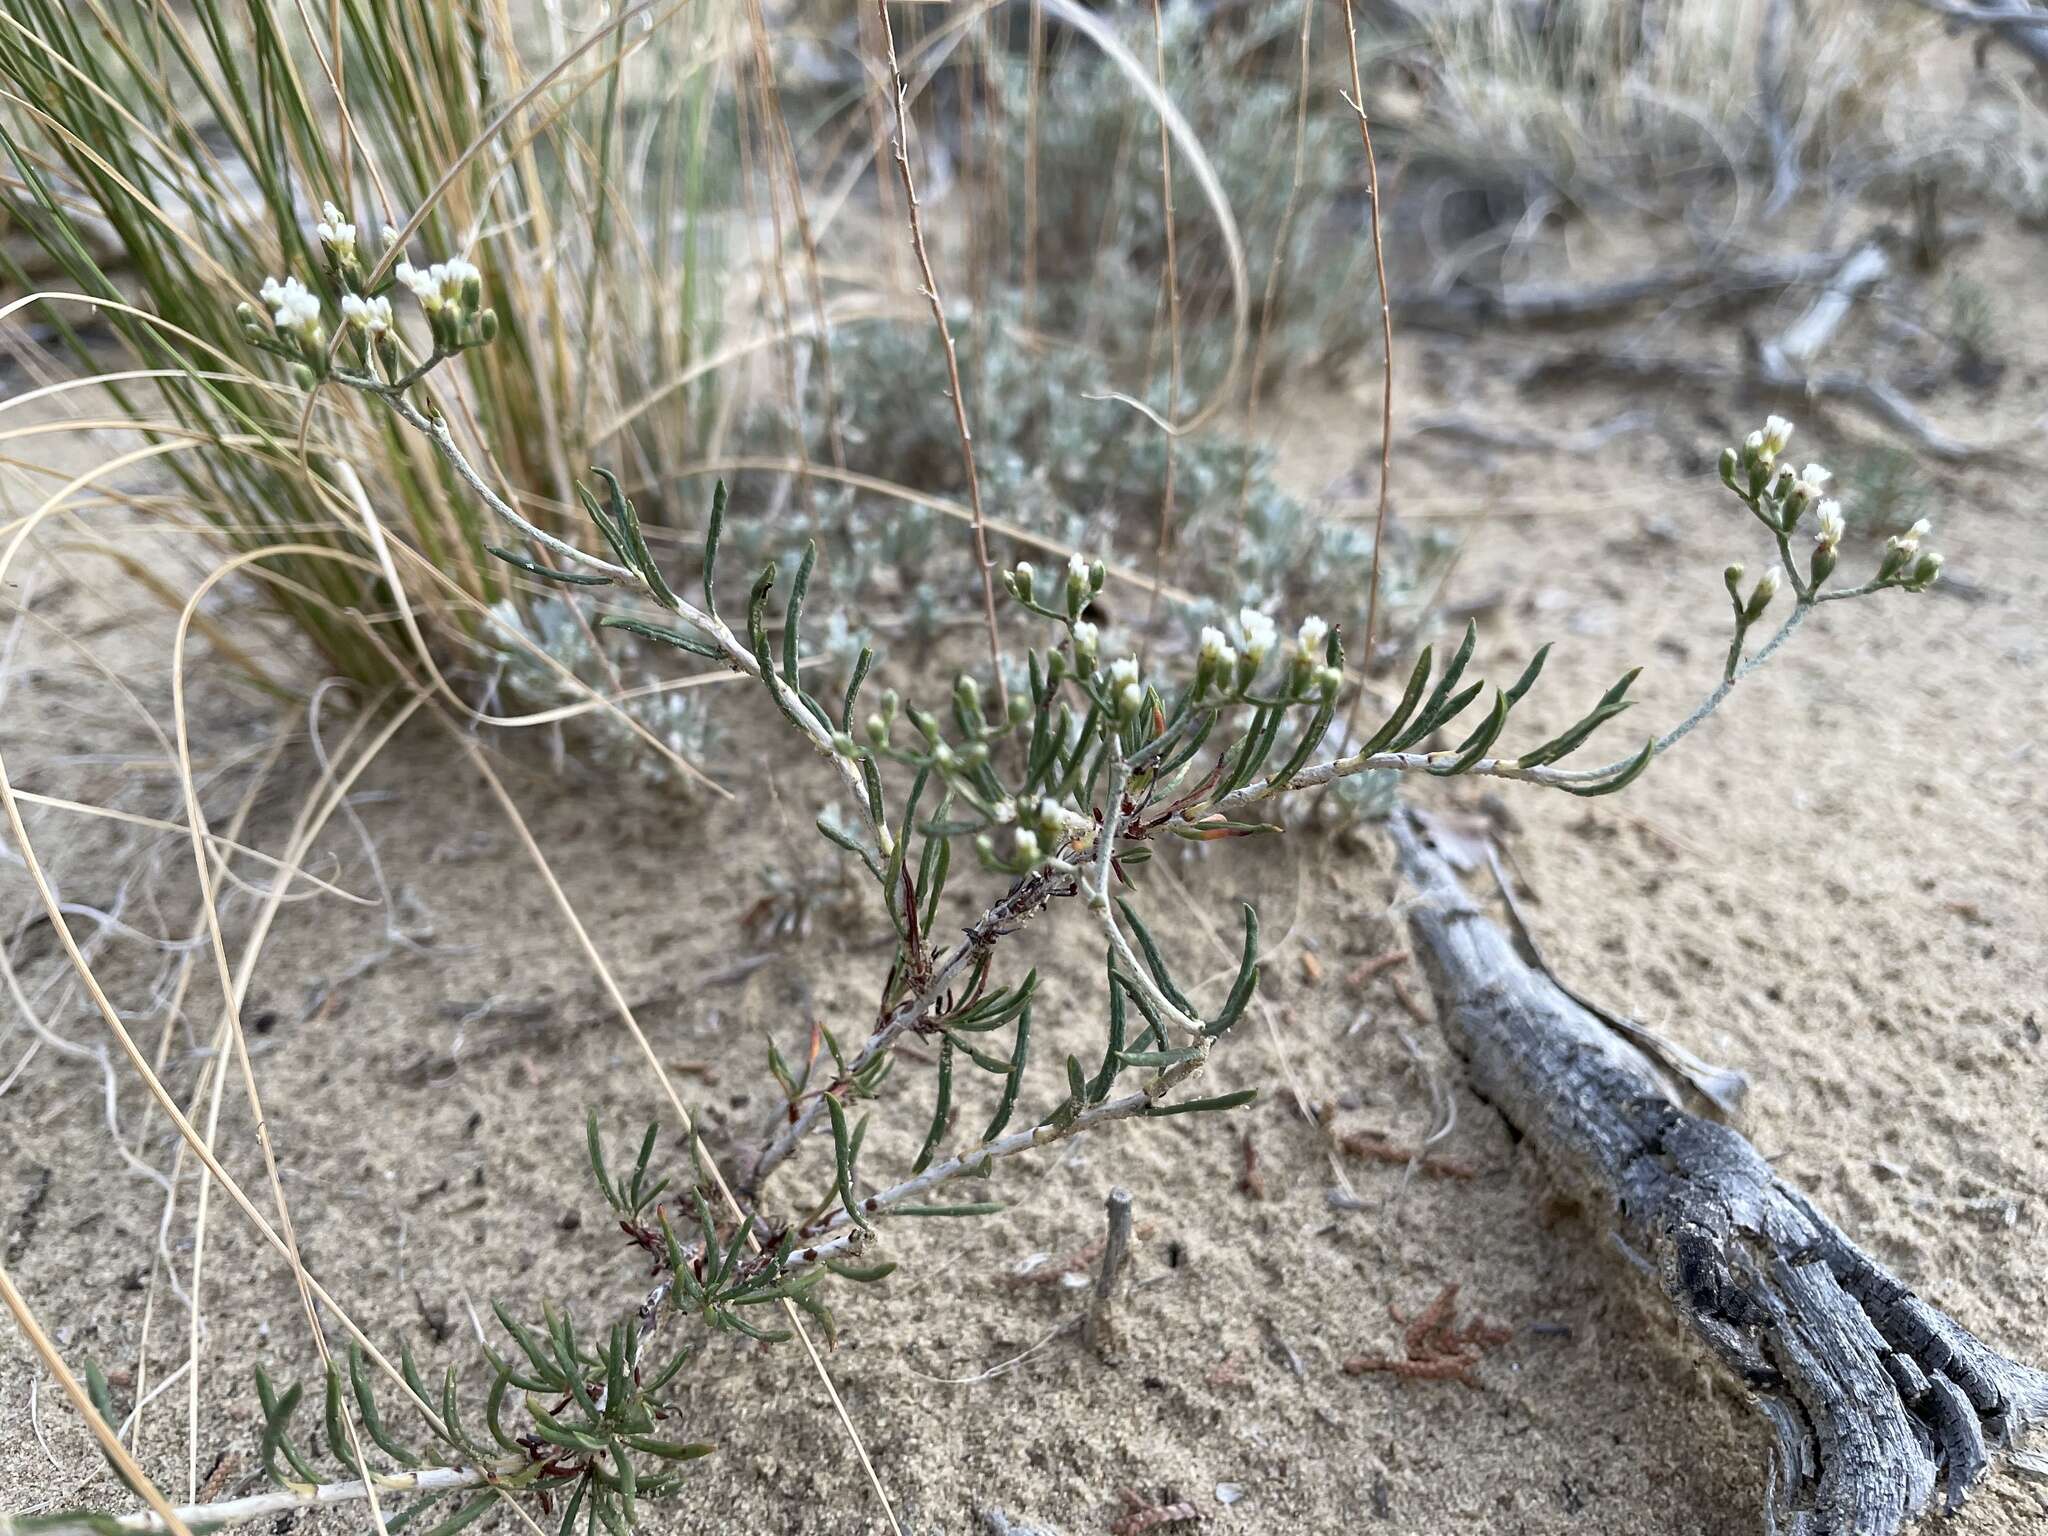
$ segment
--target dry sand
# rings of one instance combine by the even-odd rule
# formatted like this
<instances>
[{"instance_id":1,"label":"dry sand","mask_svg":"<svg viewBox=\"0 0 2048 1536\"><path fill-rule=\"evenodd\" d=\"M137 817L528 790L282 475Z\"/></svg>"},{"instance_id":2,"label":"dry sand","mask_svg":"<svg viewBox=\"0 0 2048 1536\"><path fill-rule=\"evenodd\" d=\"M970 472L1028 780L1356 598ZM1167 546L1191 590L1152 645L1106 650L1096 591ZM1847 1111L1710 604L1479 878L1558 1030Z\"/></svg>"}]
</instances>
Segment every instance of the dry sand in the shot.
<instances>
[{"instance_id":1,"label":"dry sand","mask_svg":"<svg viewBox=\"0 0 2048 1536\"><path fill-rule=\"evenodd\" d=\"M841 1289L831 1372L908 1529L965 1533L986 1504L1068 1534L1106 1530L1126 1489L1189 1500L1215 1531L1756 1531L1767 1451L1757 1424L1582 1217L1556 1205L1397 990L1421 985L1397 968L1353 989L1345 973L1395 943L1385 846L1302 834L1154 866L1149 907L1212 989L1226 984L1235 898L1259 901L1274 957L1263 1008L1211 1070L1217 1088L1260 1087L1250 1112L1102 1131L1001 1171L1002 1217L889 1228L890 1281ZM2048 1361L2048 1067L2041 997L2048 901L2041 766L2048 537L2026 471L1935 471L1930 506L1958 581L1930 595L1838 606L1626 796L1592 803L1486 783L1423 787L1426 802L1493 809L1551 959L1570 981L1755 1079L1746 1128L1776 1163L1906 1280L2005 1352ZM644 1283L583 1178L580 1117L593 1104L621 1139L665 1106L518 842L449 738L423 725L371 768L360 813L419 947L386 947L384 914L322 898L285 907L244 1016L294 1219L310 1267L381 1341L476 1373L471 1307L570 1299L595 1319L627 1308ZM1570 432L1640 406L1657 425L1592 457L1484 452L1405 440L1396 472L1401 514L1466 514L1451 602L1487 600L1479 663L1497 676L1555 637L1538 731L1640 661L1644 727L1682 716L1721 665L1724 561L1762 562L1756 530L1713 484L1708 456L1759 413L1742 401L1583 388L1518 400L1504 375L1554 338L1472 344L1408 337L1401 348L1403 420L1446 408ZM819 900L807 945L738 980L704 980L757 949L739 920L765 891L754 864L815 873L829 864L808 820L826 790L818 768L738 738L720 763L742 800L712 812L572 774L516 743L496 760L642 1022L723 1154L767 1113L762 1032L793 1045L812 1016L859 1028L886 957L869 922ZM150 1270L164 1192L113 1153L98 1067L45 1048L0 1097L0 1252L73 1363L98 1357L131 1395L146 1312L150 1382L183 1363L187 1309ZM653 1531L880 1531L877 1506L801 1352L719 1341L693 1370L687 1431L721 1443ZM313 1354L290 1278L218 1195L207 1230L198 1473L248 1483L256 1438L249 1364L304 1378ZM159 769L107 767L77 754L154 750L108 686L32 625L12 662L4 728L10 770L24 787L89 798L125 772L172 794ZM0 1510L124 1499L12 1330L0 1334ZM176 839L147 864L122 840L41 811L33 825L68 898L157 933L192 932L189 869ZM1088 1248L1113 1182L1132 1190L1142 1226L1124 1365L1102 1370L1071 1331L1081 1293L1018 1275ZM1468 1385L1344 1374L1346 1357L1398 1349L1396 1321L1455 1282L1470 1313L1513 1330ZM164 620L150 608L47 578L38 606L162 705ZM1291 406L1287 470L1317 492L1371 458L1376 380ZM1063 912L1018 944L1045 970L1045 1067L1094 1038L1095 947ZM1438 1179L1330 1156L1291 1104L1289 1077L1346 1132L1427 1133L1435 1080L1457 1111L1442 1151L1476 1176ZM1991 439L2032 424L2048 354L2039 325L2000 326L2008 371L1988 396L1945 382L1928 406L1956 430ZM275 712L202 672L193 731L208 765L265 744ZM163 1061L172 1092L191 1098L218 1010L203 951ZM1971 1536L2041 1528L2043 1490L2000 1473L1952 1527ZM183 1379L147 1410L140 1456L175 1496L185 1485ZM1973 279L2040 308L2034 241L2002 238L1967 257ZM276 850L314 774L299 741L250 819L249 839ZM106 977L154 1050L156 951L112 942ZM871 1168L907 1160L924 1122L929 1067L905 1062L902 1114L869 1142ZM220 1155L267 1209L248 1105L230 1081ZM169 1166L174 1139L123 1073L120 1134L153 1167ZM46 926L6 935L26 986L61 966ZM1833 459L1869 428L1814 412L1796 451ZM362 842L339 824L322 840L341 884L373 889ZM105 1033L59 983L44 999L63 1033L96 1050ZM194 1183L184 1180L166 1240L181 1277L190 1271ZM8 912L26 911L19 870L3 867ZM10 1023L0 1080L30 1040ZM1244 1189L1246 1137L1264 1194Z\"/></svg>"}]
</instances>

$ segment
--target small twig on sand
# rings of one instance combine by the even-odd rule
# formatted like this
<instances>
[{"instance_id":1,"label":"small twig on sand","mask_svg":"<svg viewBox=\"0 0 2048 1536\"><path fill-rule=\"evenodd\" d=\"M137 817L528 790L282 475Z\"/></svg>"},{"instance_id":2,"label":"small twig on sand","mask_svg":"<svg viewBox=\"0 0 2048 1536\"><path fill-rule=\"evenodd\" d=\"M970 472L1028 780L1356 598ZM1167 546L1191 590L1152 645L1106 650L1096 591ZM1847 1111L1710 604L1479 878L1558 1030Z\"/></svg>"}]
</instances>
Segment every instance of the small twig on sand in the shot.
<instances>
[{"instance_id":1,"label":"small twig on sand","mask_svg":"<svg viewBox=\"0 0 2048 1536\"><path fill-rule=\"evenodd\" d=\"M1404 1324L1403 1356L1363 1355L1347 1359L1342 1366L1347 1374L1385 1373L1412 1380L1456 1380L1476 1390L1481 1384L1475 1372L1485 1353L1511 1340L1512 1330L1475 1319L1460 1327L1454 1322L1458 1283L1447 1284L1432 1303L1412 1319L1406 1319L1390 1302L1388 1312L1395 1322Z\"/></svg>"},{"instance_id":2,"label":"small twig on sand","mask_svg":"<svg viewBox=\"0 0 2048 1536\"><path fill-rule=\"evenodd\" d=\"M1109 1526L1112 1536L1139 1536L1165 1525L1186 1522L1199 1522L1205 1518L1200 1510L1185 1500L1175 1500L1156 1504L1148 1502L1133 1489L1125 1489L1119 1494L1128 1511Z\"/></svg>"},{"instance_id":3,"label":"small twig on sand","mask_svg":"<svg viewBox=\"0 0 2048 1536\"><path fill-rule=\"evenodd\" d=\"M1246 1129L1241 1134L1240 1142L1241 1158L1241 1170L1237 1188L1241 1193L1254 1200L1264 1200L1266 1196L1265 1182L1259 1170L1259 1157L1250 1130Z\"/></svg>"},{"instance_id":4,"label":"small twig on sand","mask_svg":"<svg viewBox=\"0 0 2048 1536\"><path fill-rule=\"evenodd\" d=\"M1346 986L1361 988L1381 972L1410 960L1409 949L1397 947L1370 958L1353 968L1345 977Z\"/></svg>"},{"instance_id":5,"label":"small twig on sand","mask_svg":"<svg viewBox=\"0 0 2048 1536\"><path fill-rule=\"evenodd\" d=\"M1436 1155L1423 1148L1399 1145L1380 1132L1368 1130L1346 1133L1337 1138L1338 1144L1346 1155L1363 1160L1398 1166L1414 1166L1422 1175L1442 1179L1467 1180L1477 1178L1478 1170L1463 1160Z\"/></svg>"},{"instance_id":6,"label":"small twig on sand","mask_svg":"<svg viewBox=\"0 0 2048 1536\"><path fill-rule=\"evenodd\" d=\"M1098 1355L1111 1355L1123 1352L1116 1316L1116 1301L1123 1270L1129 1258L1132 1230L1132 1196L1122 1187L1113 1187L1106 1201L1107 1231L1089 1312L1084 1327L1084 1340Z\"/></svg>"}]
</instances>

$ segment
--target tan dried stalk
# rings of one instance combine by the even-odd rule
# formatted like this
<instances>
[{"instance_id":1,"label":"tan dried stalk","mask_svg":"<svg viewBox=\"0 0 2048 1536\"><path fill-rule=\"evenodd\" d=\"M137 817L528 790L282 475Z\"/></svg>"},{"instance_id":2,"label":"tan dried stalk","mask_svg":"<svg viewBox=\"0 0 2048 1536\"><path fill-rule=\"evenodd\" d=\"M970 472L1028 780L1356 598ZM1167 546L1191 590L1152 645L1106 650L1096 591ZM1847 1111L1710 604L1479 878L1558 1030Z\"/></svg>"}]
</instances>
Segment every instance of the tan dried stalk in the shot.
<instances>
[{"instance_id":1,"label":"tan dried stalk","mask_svg":"<svg viewBox=\"0 0 2048 1536\"><path fill-rule=\"evenodd\" d=\"M925 240L919 200L908 154L909 131L906 86L900 66L886 0L876 0L875 11L878 17L895 113L894 156L906 201L911 242L921 275L923 294L928 301L945 357L950 393L968 487L973 523L975 557L984 601L984 613L998 707L1006 712L1008 699L996 613L993 572L987 549L986 530L975 456L954 340Z\"/></svg>"},{"instance_id":2,"label":"tan dried stalk","mask_svg":"<svg viewBox=\"0 0 2048 1536\"><path fill-rule=\"evenodd\" d=\"M1381 581L1380 581L1389 492L1393 385L1393 337L1383 249L1380 188L1375 154L1363 98L1352 0L1344 0L1345 31L1352 92L1345 99L1357 117L1368 168L1370 231L1376 270L1384 356L1382 379L1380 471L1363 643L1360 653L1360 683L1350 706L1344 733L1347 739L1353 734L1373 665Z\"/></svg>"}]
</instances>

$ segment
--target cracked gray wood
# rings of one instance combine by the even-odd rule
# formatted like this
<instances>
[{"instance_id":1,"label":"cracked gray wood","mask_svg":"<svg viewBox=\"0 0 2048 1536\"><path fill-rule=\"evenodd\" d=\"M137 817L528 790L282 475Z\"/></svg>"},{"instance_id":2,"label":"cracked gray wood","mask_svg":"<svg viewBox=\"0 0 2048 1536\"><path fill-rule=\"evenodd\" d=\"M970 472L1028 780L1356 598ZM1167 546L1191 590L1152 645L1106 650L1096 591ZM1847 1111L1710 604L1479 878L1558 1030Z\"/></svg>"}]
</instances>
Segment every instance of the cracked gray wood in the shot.
<instances>
[{"instance_id":1,"label":"cracked gray wood","mask_svg":"<svg viewBox=\"0 0 2048 1536\"><path fill-rule=\"evenodd\" d=\"M2048 1417L2048 1374L1998 1354L1885 1270L1776 1173L1742 1134L1681 1110L1650 1061L1521 958L1506 933L1480 910L1420 816L1400 811L1392 824L1403 870L1419 891L1406 919L1449 1041L1467 1063L1472 1087L1518 1131L1564 1191L1580 1199L1655 1279L1666 1303L1685 1321L1715 1361L1744 1385L1776 1434L1764 1505L1767 1527L1804 1536L1891 1536L1929 1505L1939 1484L1952 1512L2028 1427Z\"/></svg>"}]
</instances>

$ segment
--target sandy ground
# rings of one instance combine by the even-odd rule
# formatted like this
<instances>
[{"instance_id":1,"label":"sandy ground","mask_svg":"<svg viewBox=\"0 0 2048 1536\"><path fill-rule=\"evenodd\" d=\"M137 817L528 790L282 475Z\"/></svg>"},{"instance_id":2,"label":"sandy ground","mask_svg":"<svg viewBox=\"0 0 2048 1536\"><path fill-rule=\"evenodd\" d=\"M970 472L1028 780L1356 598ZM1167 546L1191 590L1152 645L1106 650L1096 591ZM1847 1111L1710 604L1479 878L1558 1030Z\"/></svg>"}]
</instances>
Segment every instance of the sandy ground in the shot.
<instances>
[{"instance_id":1,"label":"sandy ground","mask_svg":"<svg viewBox=\"0 0 2048 1536\"><path fill-rule=\"evenodd\" d=\"M1757 1424L1582 1219L1557 1205L1400 994L1423 995L1401 967L1354 988L1346 973L1396 943L1385 846L1305 834L1154 865L1149 907L1211 991L1227 985L1236 898L1259 902L1274 956L1264 1007L1211 1072L1216 1087L1264 1090L1248 1113L1101 1131L1000 1172L1000 1218L891 1227L887 1284L841 1288L831 1373L907 1529L964 1533L985 1505L1065 1533L1105 1531L1127 1491L1188 1500L1215 1531L1756 1531L1766 1448ZM1932 470L1928 508L1959 581L1930 595L1838 606L1625 797L1591 802L1473 783L1416 792L1500 818L1550 959L1570 981L1756 1080L1745 1128L1782 1169L1926 1296L2010 1354L2048 1360L2048 1054L2040 1013L2048 898L2040 756L2048 538L2024 470ZM383 912L322 897L284 908L243 1014L292 1218L311 1268L380 1340L477 1375L471 1317L494 1295L530 1315L549 1297L610 1317L645 1284L583 1177L581 1113L593 1105L620 1140L666 1106L514 833L449 735L422 724L368 771L356 831L337 822L316 867L353 891L374 891L369 839L409 936L391 945ZM1402 420L1445 409L1571 433L1640 407L1656 425L1584 457L1403 440L1396 509L1470 536L1445 597L1481 608L1481 666L1507 675L1544 639L1558 639L1532 734L1643 662L1636 721L1675 721L1713 681L1725 641L1720 566L1764 553L1705 465L1761 411L1743 400L1583 387L1518 398L1509 374L1561 338L1464 342L1404 339ZM886 957L869 920L835 907L810 815L826 791L818 767L740 736L717 763L742 799L710 812L571 772L518 745L494 759L621 987L723 1156L767 1114L762 1034L796 1045L808 1019L864 1019ZM49 1046L16 1071L32 1037L11 1017L0 1054L0 1254L71 1360L104 1361L122 1403L184 1364L188 1308L152 1263L166 1194L114 1152L100 1067ZM881 1531L878 1507L802 1353L719 1341L692 1367L689 1431L721 1446L650 1531ZM303 1379L314 1356L290 1277L217 1192L206 1225L197 1479L253 1487L254 1363ZM138 719L48 631L29 625L12 660L3 745L20 786L86 799L124 785L170 816L176 799ZM12 1331L0 1333L0 1510L124 1499ZM185 851L38 812L31 825L69 900L184 941L195 920ZM246 837L274 852L315 779L302 708L280 712L200 669L193 732L226 817L276 730L298 732L254 805ZM179 957L118 936L104 950L105 979L180 1101L193 1100L219 1008L203 949L175 1019L165 1003ZM1111 1184L1132 1190L1142 1230L1122 1365L1100 1367L1072 1331L1081 1293L1029 1278L1092 1244ZM1338 515L1358 515L1377 399L1370 379L1290 405L1287 471ZM1468 1385L1345 1374L1345 1358L1399 1349L1398 1322L1455 1282L1468 1313L1512 1330ZM165 700L162 614L58 571L36 606L117 665L153 707ZM1954 430L1990 440L2031 426L2048 357L2040 326L2000 325L2003 381L1986 393L1944 378L1926 405ZM1095 1039L1096 950L1064 912L1017 943L1044 971L1045 1067ZM1439 1151L1473 1176L1410 1178L1402 1168L1332 1157L1291 1103L1290 1081L1348 1131L1412 1142L1432 1127L1434 1081L1457 1115ZM737 977L764 860L820 889L808 941ZM14 968L63 1035L96 1052L107 1033L68 990L47 926L9 930ZM139 1453L174 1496L187 1491L185 1377L146 1409ZM2001 1473L1952 1527L1971 1536L2039 1529L2044 1491ZM1965 258L1973 279L2040 312L2035 241L1997 236ZM907 1162L926 1117L929 1065L904 1063L901 1114L869 1141L872 1169ZM220 1116L221 1157L268 1211L248 1100L231 1075ZM122 1143L165 1170L176 1141L125 1071L116 1101ZM1795 455L1836 459L1874 434L1849 415L1807 413ZM187 1174L163 1237L188 1296L197 1185ZM1849 339L1896 362L1913 344L1862 333ZM13 862L0 871L8 912L28 910ZM253 903L231 904L237 944Z\"/></svg>"}]
</instances>

